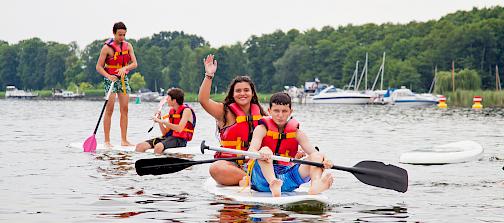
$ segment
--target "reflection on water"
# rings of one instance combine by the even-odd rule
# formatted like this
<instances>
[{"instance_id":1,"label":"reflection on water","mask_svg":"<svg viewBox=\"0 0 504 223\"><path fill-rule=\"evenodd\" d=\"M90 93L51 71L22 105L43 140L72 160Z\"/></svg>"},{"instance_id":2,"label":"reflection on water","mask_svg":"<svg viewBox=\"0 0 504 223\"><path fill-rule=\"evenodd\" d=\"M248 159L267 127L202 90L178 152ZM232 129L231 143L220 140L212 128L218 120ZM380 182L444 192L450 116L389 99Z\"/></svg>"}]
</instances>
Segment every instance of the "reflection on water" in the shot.
<instances>
[{"instance_id":1,"label":"reflection on water","mask_svg":"<svg viewBox=\"0 0 504 223\"><path fill-rule=\"evenodd\" d=\"M237 222L332 222L341 216L350 215L354 216L353 221L360 222L406 222L409 216L407 212L407 208L399 206L394 206L389 208L385 207L374 207L366 205L353 204L337 205L333 205L333 207L325 207L316 211L313 209L307 212L304 210L295 210L285 207L279 207L260 205L255 205L239 204L230 202L221 202L211 203L210 205L222 206L218 212L217 219L210 220L210 222L220 222L224 223ZM349 221L350 219L345 220Z\"/></svg>"},{"instance_id":2,"label":"reflection on water","mask_svg":"<svg viewBox=\"0 0 504 223\"><path fill-rule=\"evenodd\" d=\"M210 222L232 223L237 222L277 222L294 221L297 219L289 216L289 213L280 209L268 206L250 205L239 204L219 203L211 203L211 205L224 205L220 210L216 220L210 220Z\"/></svg>"}]
</instances>

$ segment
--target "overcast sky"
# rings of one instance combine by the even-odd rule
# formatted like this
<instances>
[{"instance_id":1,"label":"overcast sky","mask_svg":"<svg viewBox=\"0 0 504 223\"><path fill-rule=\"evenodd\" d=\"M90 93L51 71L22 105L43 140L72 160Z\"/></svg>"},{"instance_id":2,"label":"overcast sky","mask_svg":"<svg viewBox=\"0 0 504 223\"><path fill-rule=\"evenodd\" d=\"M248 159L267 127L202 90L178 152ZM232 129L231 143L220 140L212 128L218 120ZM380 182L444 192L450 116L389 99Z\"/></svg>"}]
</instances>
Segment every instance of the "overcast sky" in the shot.
<instances>
[{"instance_id":1,"label":"overcast sky","mask_svg":"<svg viewBox=\"0 0 504 223\"><path fill-rule=\"evenodd\" d=\"M327 25L335 27L350 24L358 25L368 23L380 24L385 22L400 23L438 19L447 14L460 10L469 10L475 7L479 8L504 5L504 1L500 0L351 0L344 1L334 0L251 0L247 1L235 0L218 0L212 1L190 0L126 0L116 1L82 0L2 0L0 16L0 39L12 44L28 38L38 37L45 41L54 41L62 43L77 41L81 49L94 40L111 37L113 23L123 21L128 29L127 37L136 39L150 36L161 31L180 31L201 36L214 47L233 44L238 41L243 42L252 35L260 35L273 32L278 29L285 31L293 28L303 31L312 28L318 29Z\"/></svg>"}]
</instances>

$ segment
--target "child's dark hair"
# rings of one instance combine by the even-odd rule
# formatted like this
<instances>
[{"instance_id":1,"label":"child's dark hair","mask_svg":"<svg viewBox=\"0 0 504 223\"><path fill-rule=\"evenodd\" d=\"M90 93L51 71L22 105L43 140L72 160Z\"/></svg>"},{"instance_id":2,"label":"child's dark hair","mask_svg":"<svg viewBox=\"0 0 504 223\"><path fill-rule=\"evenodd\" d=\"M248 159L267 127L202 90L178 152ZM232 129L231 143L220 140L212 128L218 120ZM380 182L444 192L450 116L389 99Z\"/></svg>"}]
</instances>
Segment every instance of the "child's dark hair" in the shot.
<instances>
[{"instance_id":1,"label":"child's dark hair","mask_svg":"<svg viewBox=\"0 0 504 223\"><path fill-rule=\"evenodd\" d=\"M278 92L278 93L273 94L270 99L269 106L271 109L272 105L272 104L281 105L288 105L290 109L291 107L291 97L286 93L282 92Z\"/></svg>"},{"instance_id":2,"label":"child's dark hair","mask_svg":"<svg viewBox=\"0 0 504 223\"><path fill-rule=\"evenodd\" d=\"M170 88L167 93L171 98L172 100L175 99L177 103L177 104L182 105L184 102L184 91L182 89L178 88Z\"/></svg>"},{"instance_id":3,"label":"child's dark hair","mask_svg":"<svg viewBox=\"0 0 504 223\"><path fill-rule=\"evenodd\" d=\"M122 29L127 30L127 29L124 23L122 22L118 22L114 24L113 29L113 31L114 35L117 31L117 30Z\"/></svg>"}]
</instances>

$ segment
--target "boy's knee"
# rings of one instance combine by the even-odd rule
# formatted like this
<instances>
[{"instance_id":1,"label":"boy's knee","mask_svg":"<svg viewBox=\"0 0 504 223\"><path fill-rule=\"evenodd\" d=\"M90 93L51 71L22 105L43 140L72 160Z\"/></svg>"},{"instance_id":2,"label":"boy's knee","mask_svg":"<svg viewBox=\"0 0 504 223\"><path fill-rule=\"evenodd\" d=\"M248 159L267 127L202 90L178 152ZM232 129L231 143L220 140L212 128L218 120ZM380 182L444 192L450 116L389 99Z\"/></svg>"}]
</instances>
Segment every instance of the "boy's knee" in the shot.
<instances>
[{"instance_id":1,"label":"boy's knee","mask_svg":"<svg viewBox=\"0 0 504 223\"><path fill-rule=\"evenodd\" d=\"M220 160L215 162L210 166L209 171L210 175L213 176L217 176L221 174L225 171L227 170L226 166L226 161Z\"/></svg>"}]
</instances>

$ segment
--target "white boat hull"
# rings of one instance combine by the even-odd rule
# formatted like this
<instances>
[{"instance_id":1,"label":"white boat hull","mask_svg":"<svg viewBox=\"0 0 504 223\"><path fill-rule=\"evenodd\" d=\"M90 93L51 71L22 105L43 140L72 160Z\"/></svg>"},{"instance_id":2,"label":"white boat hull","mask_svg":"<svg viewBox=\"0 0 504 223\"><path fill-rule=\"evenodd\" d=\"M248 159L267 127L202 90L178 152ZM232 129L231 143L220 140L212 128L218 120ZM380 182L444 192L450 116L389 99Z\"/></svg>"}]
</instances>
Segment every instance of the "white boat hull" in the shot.
<instances>
[{"instance_id":1,"label":"white boat hull","mask_svg":"<svg viewBox=\"0 0 504 223\"><path fill-rule=\"evenodd\" d=\"M318 98L314 98L310 101L313 103L320 104L366 104L370 102L370 97L323 97L325 98L322 97Z\"/></svg>"},{"instance_id":2,"label":"white boat hull","mask_svg":"<svg viewBox=\"0 0 504 223\"><path fill-rule=\"evenodd\" d=\"M437 103L437 101L429 100L397 100L392 103L396 105L414 106L425 106L436 105Z\"/></svg>"},{"instance_id":3,"label":"white boat hull","mask_svg":"<svg viewBox=\"0 0 504 223\"><path fill-rule=\"evenodd\" d=\"M438 146L434 146L432 149L426 150L416 150L409 152L403 153L400 157L399 163L429 165L446 164L466 162L476 160L482 157L484 151L481 145L473 141L460 141L458 142L450 143Z\"/></svg>"}]
</instances>

